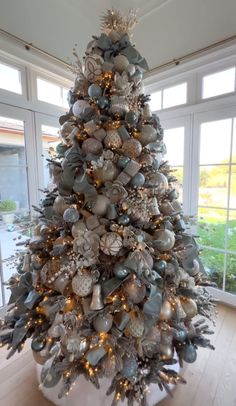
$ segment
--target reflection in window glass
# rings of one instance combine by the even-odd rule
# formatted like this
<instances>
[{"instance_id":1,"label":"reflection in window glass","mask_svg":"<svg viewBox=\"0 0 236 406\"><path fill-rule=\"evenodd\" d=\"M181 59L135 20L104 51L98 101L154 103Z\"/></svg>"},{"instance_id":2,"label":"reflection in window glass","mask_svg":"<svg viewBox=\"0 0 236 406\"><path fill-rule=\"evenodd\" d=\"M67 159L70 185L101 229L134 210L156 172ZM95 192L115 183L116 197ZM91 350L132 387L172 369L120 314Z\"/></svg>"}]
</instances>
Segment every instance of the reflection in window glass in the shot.
<instances>
[{"instance_id":1,"label":"reflection in window glass","mask_svg":"<svg viewBox=\"0 0 236 406\"><path fill-rule=\"evenodd\" d=\"M198 240L199 244L211 247L223 249L225 248L225 233L227 212L226 210L206 208L198 208L198 231L199 238Z\"/></svg>"},{"instance_id":2,"label":"reflection in window glass","mask_svg":"<svg viewBox=\"0 0 236 406\"><path fill-rule=\"evenodd\" d=\"M227 257L227 266L225 287L226 291L236 294L236 255L230 254L228 254Z\"/></svg>"},{"instance_id":3,"label":"reflection in window glass","mask_svg":"<svg viewBox=\"0 0 236 406\"><path fill-rule=\"evenodd\" d=\"M170 107L179 105L184 104L187 102L187 84L186 82L172 87L167 88L163 90L163 108L168 108Z\"/></svg>"},{"instance_id":4,"label":"reflection in window glass","mask_svg":"<svg viewBox=\"0 0 236 406\"><path fill-rule=\"evenodd\" d=\"M231 168L231 179L230 196L230 208L232 209L236 209L236 165L232 165ZM235 240L236 238L236 233L235 235Z\"/></svg>"},{"instance_id":5,"label":"reflection in window glass","mask_svg":"<svg viewBox=\"0 0 236 406\"><path fill-rule=\"evenodd\" d=\"M157 91L159 92L155 92L151 94L151 99L149 103L150 105L151 110L153 111L160 110L162 108L161 103L162 91Z\"/></svg>"},{"instance_id":6,"label":"reflection in window glass","mask_svg":"<svg viewBox=\"0 0 236 406\"><path fill-rule=\"evenodd\" d=\"M43 125L41 127L42 138L43 156L43 160L44 182L44 187L50 189L48 190L52 190L55 186L53 182L53 180L50 173L50 168L48 160L49 159L53 158L56 152L56 147L59 143L60 142L59 137L59 128L51 126Z\"/></svg>"},{"instance_id":7,"label":"reflection in window glass","mask_svg":"<svg viewBox=\"0 0 236 406\"><path fill-rule=\"evenodd\" d=\"M233 137L232 152L232 162L235 163L236 163L236 118L234 118L233 133Z\"/></svg>"},{"instance_id":8,"label":"reflection in window glass","mask_svg":"<svg viewBox=\"0 0 236 406\"><path fill-rule=\"evenodd\" d=\"M67 98L68 89L65 88L59 85L43 79L38 77L37 80L37 94L38 100L46 102L55 105L63 107L68 107Z\"/></svg>"},{"instance_id":9,"label":"reflection in window glass","mask_svg":"<svg viewBox=\"0 0 236 406\"><path fill-rule=\"evenodd\" d=\"M226 119L224 120L220 120L203 123L201 124L200 151L200 163L201 165L205 164L228 163L230 159L231 130L232 123L232 119Z\"/></svg>"},{"instance_id":10,"label":"reflection in window glass","mask_svg":"<svg viewBox=\"0 0 236 406\"><path fill-rule=\"evenodd\" d=\"M201 254L201 258L204 265L205 271L207 275L212 282L216 283L218 288L222 289L223 285L224 263L224 258L225 254L221 253L208 249L204 249Z\"/></svg>"},{"instance_id":11,"label":"reflection in window glass","mask_svg":"<svg viewBox=\"0 0 236 406\"><path fill-rule=\"evenodd\" d=\"M228 179L228 174L229 168L226 164L225 166L221 165L215 166L204 166L200 167L199 204L201 206L205 206L218 207L227 208Z\"/></svg>"},{"instance_id":12,"label":"reflection in window glass","mask_svg":"<svg viewBox=\"0 0 236 406\"><path fill-rule=\"evenodd\" d=\"M212 97L231 92L233 92L235 88L235 68L231 68L226 70L205 76L203 79L203 96L202 94L203 99L206 98Z\"/></svg>"},{"instance_id":13,"label":"reflection in window glass","mask_svg":"<svg viewBox=\"0 0 236 406\"><path fill-rule=\"evenodd\" d=\"M19 94L22 94L21 73L19 70L8 65L1 63L0 64L0 88L6 90Z\"/></svg>"}]
</instances>

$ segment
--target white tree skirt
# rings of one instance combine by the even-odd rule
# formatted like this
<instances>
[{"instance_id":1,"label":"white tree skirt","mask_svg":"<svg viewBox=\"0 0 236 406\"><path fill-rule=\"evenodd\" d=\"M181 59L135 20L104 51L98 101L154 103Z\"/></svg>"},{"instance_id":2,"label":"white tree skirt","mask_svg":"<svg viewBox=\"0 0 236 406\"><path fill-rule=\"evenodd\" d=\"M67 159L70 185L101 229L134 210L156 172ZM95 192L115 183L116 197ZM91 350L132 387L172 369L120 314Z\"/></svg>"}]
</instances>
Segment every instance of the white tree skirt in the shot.
<instances>
[{"instance_id":1,"label":"white tree skirt","mask_svg":"<svg viewBox=\"0 0 236 406\"><path fill-rule=\"evenodd\" d=\"M40 389L45 397L52 402L55 406L110 406L114 395L106 396L106 392L110 384L110 380L104 378L100 384L100 388L98 391L91 383L87 381L81 376L73 387L68 396L58 400L58 395L60 388L61 383L59 381L58 385L50 389L48 389L40 385ZM165 390L161 391L156 383L149 386L149 390L147 396L149 406L154 406L158 403L163 399L168 396ZM38 364L36 365L38 382L40 383L40 378L42 366ZM179 363L168 367L179 373L180 368ZM122 406L127 406L127 401L118 403ZM173 389L173 385L169 388Z\"/></svg>"}]
</instances>

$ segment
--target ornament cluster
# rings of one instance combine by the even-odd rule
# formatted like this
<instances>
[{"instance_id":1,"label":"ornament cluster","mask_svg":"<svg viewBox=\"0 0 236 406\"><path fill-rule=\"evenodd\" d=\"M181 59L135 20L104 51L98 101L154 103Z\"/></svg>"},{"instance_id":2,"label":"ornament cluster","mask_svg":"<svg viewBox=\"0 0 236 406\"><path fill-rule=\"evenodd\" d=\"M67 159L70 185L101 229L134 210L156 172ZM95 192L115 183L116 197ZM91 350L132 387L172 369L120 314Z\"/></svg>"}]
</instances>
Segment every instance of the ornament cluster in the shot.
<instances>
[{"instance_id":1,"label":"ornament cluster","mask_svg":"<svg viewBox=\"0 0 236 406\"><path fill-rule=\"evenodd\" d=\"M184 382L183 378L167 367L177 361L191 363L196 360L198 346L213 348L204 334L211 333L203 319L193 320L198 313L211 319L214 305L205 287L208 283L201 274L202 267L198 247L185 222L175 186L175 177L164 158L166 150L163 140L163 131L157 116L151 112L142 84L143 71L148 68L145 60L132 44L128 33L134 22L134 17L124 20L117 12L109 11L103 18L104 33L92 39L87 48L83 64L78 61L74 68L77 75L74 86L69 93L69 113L60 118L62 140L57 149L57 156L49 162L55 185L55 189L45 191L46 195L37 211L39 219L18 272L10 281L12 307L3 322L0 342L9 346L11 355L22 348L27 338L31 337L33 354L37 362L44 365L41 378L45 387L52 387L62 380L63 384L60 396L67 394L80 373L98 387L100 378L111 377L111 384L108 394L114 392L113 406L126 397L131 405L136 401L141 405L146 405L145 391L150 383L157 383L161 389L168 389L168 383Z\"/></svg>"}]
</instances>

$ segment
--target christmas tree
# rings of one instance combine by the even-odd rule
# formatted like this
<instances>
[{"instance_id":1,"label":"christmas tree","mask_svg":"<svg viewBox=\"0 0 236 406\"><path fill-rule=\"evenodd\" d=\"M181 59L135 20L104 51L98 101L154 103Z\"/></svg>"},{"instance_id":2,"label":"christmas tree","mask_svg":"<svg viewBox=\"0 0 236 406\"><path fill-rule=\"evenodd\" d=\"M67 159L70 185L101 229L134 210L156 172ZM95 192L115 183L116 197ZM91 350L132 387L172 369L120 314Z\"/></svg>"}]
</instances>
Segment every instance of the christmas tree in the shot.
<instances>
[{"instance_id":1,"label":"christmas tree","mask_svg":"<svg viewBox=\"0 0 236 406\"><path fill-rule=\"evenodd\" d=\"M9 347L9 356L22 349L26 340L32 338L31 346L36 361L43 365L41 380L44 387L52 387L62 380L63 384L59 397L66 395L81 373L98 388L100 379L107 377L112 380L108 394L114 392L113 406L126 397L130 406L136 401L141 405L147 405L145 391L152 382L168 391L168 385L186 381L169 367L178 361L182 367L183 361L191 363L196 360L198 346L213 348L205 334L211 333L205 321L214 315L214 304L206 288L209 283L204 276L197 245L184 218L175 185L176 180L173 172L164 158L166 152L161 125L157 116L151 112L142 84L143 72L148 69L147 63L131 42L131 34L136 22L136 14L131 12L126 18L113 9L102 17L102 35L94 37L88 45L82 64L74 51L76 61L71 65L76 76L74 86L69 93L69 113L60 118L62 140L49 163L55 187L46 191L40 207L34 209L39 213L33 236L27 243L27 250L18 267L18 273L10 279L11 305L1 328L0 343ZM194 321L196 315L204 316Z\"/></svg>"}]
</instances>

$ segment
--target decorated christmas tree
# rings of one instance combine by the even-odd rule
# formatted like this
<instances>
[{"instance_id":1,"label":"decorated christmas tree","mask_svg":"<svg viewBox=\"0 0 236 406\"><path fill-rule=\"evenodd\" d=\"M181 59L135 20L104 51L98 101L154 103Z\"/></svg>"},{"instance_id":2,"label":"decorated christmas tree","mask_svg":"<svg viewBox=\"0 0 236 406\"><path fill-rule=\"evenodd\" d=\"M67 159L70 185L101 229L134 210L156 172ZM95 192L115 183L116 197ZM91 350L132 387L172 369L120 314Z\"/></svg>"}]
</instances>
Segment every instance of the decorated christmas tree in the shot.
<instances>
[{"instance_id":1,"label":"decorated christmas tree","mask_svg":"<svg viewBox=\"0 0 236 406\"><path fill-rule=\"evenodd\" d=\"M25 254L19 264L17 274L10 279L11 306L1 327L0 343L9 347L9 356L22 349L26 340L30 337L33 354L37 362L43 365L41 380L44 387L52 387L61 380L63 384L59 397L66 395L81 374L99 389L99 381L105 377L111 379L108 394L114 392L113 406L127 397L130 406L136 401L143 406L147 404L145 393L151 382L168 391L168 385L186 381L169 367L177 361L191 363L196 360L198 346L213 348L205 334L211 333L205 321L214 315L214 303L206 289L207 283L199 256L199 249L186 223L175 187L176 179L165 158L166 150L163 138L163 130L157 116L151 112L142 84L143 73L149 67L130 40L136 21L136 15L131 12L127 18L112 10L102 17L102 35L94 37L88 45L82 64L74 50L76 61L71 67L76 75L74 86L69 93L69 113L61 117L61 142L49 163L55 187L45 191L45 197L37 209L38 219L31 239L27 242Z\"/></svg>"}]
</instances>

